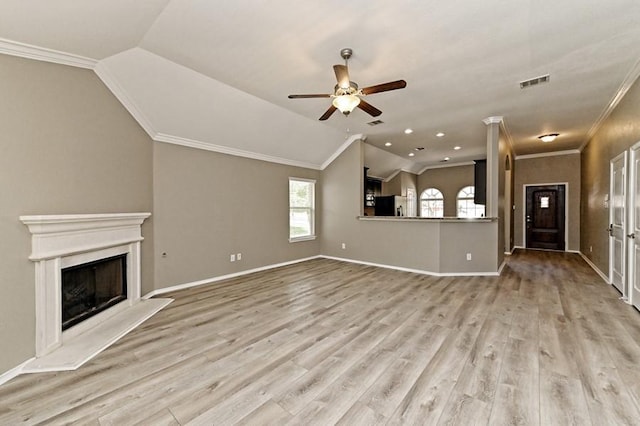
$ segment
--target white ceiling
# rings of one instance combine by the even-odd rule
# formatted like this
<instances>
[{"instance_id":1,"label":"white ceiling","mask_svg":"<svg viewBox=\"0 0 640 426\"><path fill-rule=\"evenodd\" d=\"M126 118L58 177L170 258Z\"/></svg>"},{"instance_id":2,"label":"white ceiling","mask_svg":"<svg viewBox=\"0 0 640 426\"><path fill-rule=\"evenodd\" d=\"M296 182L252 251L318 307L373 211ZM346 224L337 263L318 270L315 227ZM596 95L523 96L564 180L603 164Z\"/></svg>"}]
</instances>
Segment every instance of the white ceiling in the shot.
<instances>
[{"instance_id":1,"label":"white ceiling","mask_svg":"<svg viewBox=\"0 0 640 426\"><path fill-rule=\"evenodd\" d=\"M366 134L368 143L402 157L417 170L451 157L451 163L464 162L484 156L486 132L482 119L502 115L517 155L580 149L616 96L631 84L640 71L640 3L636 0L487 0L480 2L325 0L320 2L247 0L226 1L126 0L58 0L54 3L33 0L1 0L0 5L0 38L97 60L97 73L156 139L179 142L319 168L354 134ZM339 50L350 46L355 52L349 64L351 78L362 87L400 79L407 80L407 89L371 95L366 100L383 111L381 125L372 127L365 124L374 119L358 109L347 118L337 113L324 123L317 120L328 107L330 99L287 99L289 93L330 93L336 81L331 66L342 61ZM517 82L550 73L550 83L521 90ZM552 144L541 144L536 136L551 132L561 133ZM410 159L406 156L417 147L425 147ZM407 126L415 130L410 136L402 132ZM440 130L446 134L441 139L434 136Z\"/></svg>"}]
</instances>

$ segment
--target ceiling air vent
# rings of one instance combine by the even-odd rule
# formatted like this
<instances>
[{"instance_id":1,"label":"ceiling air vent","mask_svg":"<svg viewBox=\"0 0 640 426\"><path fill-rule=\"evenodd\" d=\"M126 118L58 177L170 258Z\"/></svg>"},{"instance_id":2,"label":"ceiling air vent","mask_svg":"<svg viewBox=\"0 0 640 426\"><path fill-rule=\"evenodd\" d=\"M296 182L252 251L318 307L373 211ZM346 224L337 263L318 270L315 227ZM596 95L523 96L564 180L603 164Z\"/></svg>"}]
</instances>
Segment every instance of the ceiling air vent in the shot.
<instances>
[{"instance_id":1,"label":"ceiling air vent","mask_svg":"<svg viewBox=\"0 0 640 426\"><path fill-rule=\"evenodd\" d=\"M375 126L383 123L383 121L381 120L376 120L366 123L371 126Z\"/></svg>"},{"instance_id":2,"label":"ceiling air vent","mask_svg":"<svg viewBox=\"0 0 640 426\"><path fill-rule=\"evenodd\" d=\"M542 83L546 83L550 81L550 76L551 75L548 74L541 76L531 79L523 81L520 82L520 88L523 89L529 87L538 85Z\"/></svg>"}]
</instances>

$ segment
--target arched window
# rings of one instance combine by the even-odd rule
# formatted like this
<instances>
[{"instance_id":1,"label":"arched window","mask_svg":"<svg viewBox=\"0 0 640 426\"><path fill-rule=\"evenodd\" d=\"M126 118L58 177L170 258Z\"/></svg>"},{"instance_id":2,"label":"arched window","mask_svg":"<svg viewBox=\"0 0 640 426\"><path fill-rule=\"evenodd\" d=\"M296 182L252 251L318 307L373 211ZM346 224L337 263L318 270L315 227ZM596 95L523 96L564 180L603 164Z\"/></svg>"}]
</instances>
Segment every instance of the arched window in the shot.
<instances>
[{"instance_id":1,"label":"arched window","mask_svg":"<svg viewBox=\"0 0 640 426\"><path fill-rule=\"evenodd\" d=\"M438 189L434 188L428 188L421 193L420 202L420 217L443 217L444 205L444 198L442 193Z\"/></svg>"},{"instance_id":2,"label":"arched window","mask_svg":"<svg viewBox=\"0 0 640 426\"><path fill-rule=\"evenodd\" d=\"M484 217L485 213L485 205L475 204L474 201L474 194L475 190L474 186L467 186L460 190L457 196L457 216L460 217L472 218L479 217Z\"/></svg>"}]
</instances>

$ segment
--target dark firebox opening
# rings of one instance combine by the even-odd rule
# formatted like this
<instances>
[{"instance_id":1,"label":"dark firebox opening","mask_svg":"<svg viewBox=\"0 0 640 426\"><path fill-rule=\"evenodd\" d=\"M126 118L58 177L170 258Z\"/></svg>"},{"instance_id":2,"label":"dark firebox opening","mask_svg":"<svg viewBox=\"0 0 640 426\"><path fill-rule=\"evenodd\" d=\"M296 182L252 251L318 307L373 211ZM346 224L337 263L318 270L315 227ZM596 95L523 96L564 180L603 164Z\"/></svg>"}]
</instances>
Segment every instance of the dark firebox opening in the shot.
<instances>
[{"instance_id":1,"label":"dark firebox opening","mask_svg":"<svg viewBox=\"0 0 640 426\"><path fill-rule=\"evenodd\" d=\"M62 330L65 330L110 307L126 299L127 295L126 290L127 286L126 277L126 254L120 255L62 269Z\"/></svg>"}]
</instances>

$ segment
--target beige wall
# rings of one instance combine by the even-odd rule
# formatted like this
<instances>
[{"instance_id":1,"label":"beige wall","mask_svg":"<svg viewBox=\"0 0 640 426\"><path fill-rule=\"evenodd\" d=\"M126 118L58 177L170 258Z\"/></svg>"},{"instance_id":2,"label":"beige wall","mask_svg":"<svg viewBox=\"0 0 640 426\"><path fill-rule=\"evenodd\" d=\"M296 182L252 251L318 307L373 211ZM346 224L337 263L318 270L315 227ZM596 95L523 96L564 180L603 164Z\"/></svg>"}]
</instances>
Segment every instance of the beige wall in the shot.
<instances>
[{"instance_id":1,"label":"beige wall","mask_svg":"<svg viewBox=\"0 0 640 426\"><path fill-rule=\"evenodd\" d=\"M608 236L606 229L609 223L608 209L604 207L605 195L609 193L609 161L640 141L640 82L636 81L620 103L602 125L583 150L581 163L582 171L581 177L582 187L582 213L580 249L604 274L609 274L608 247Z\"/></svg>"},{"instance_id":2,"label":"beige wall","mask_svg":"<svg viewBox=\"0 0 640 426\"><path fill-rule=\"evenodd\" d=\"M330 256L366 262L438 273L465 272L495 272L497 259L494 251L486 250L487 245L495 246L497 242L497 222L477 223L442 223L438 221L395 221L359 220L361 199L363 152L361 142L355 142L323 171L323 211L322 254ZM472 261L466 261L466 253L472 253ZM342 243L346 243L346 249L341 248Z\"/></svg>"},{"instance_id":3,"label":"beige wall","mask_svg":"<svg viewBox=\"0 0 640 426\"><path fill-rule=\"evenodd\" d=\"M382 195L390 195L407 196L407 189L409 188L413 189L417 191L417 175L409 172L400 171L395 177L388 182L383 182L382 187Z\"/></svg>"},{"instance_id":4,"label":"beige wall","mask_svg":"<svg viewBox=\"0 0 640 426\"><path fill-rule=\"evenodd\" d=\"M418 200L423 191L428 188L434 187L441 191L444 197L444 216L449 217L457 217L457 212L456 201L458 192L464 187L474 185L474 165L464 165L462 166L456 166L431 169L427 170L418 176L417 183L418 187L417 192ZM418 215L420 208L418 203Z\"/></svg>"},{"instance_id":5,"label":"beige wall","mask_svg":"<svg viewBox=\"0 0 640 426\"><path fill-rule=\"evenodd\" d=\"M250 269L318 255L320 251L320 240L291 243L288 240L288 177L316 179L316 208L319 213L322 208L322 188L319 171L287 166L162 143L156 143L154 149L154 209L156 272L156 288L160 288L203 280ZM242 260L231 263L229 259L231 253L242 253ZM319 236L322 228L320 217L316 214L316 232Z\"/></svg>"},{"instance_id":6,"label":"beige wall","mask_svg":"<svg viewBox=\"0 0 640 426\"><path fill-rule=\"evenodd\" d=\"M566 204L567 211L568 239L566 243L566 250L573 251L580 251L580 205L581 189L580 172L581 166L580 153L564 155L523 159L517 159L515 164L514 202L516 207L514 217L514 240L516 246L523 247L525 243L523 234L524 230L524 185L546 184L567 183Z\"/></svg>"},{"instance_id":7,"label":"beige wall","mask_svg":"<svg viewBox=\"0 0 640 426\"><path fill-rule=\"evenodd\" d=\"M128 212L152 212L152 141L92 71L0 55L0 237L0 287L3 296L0 300L0 374L20 364L34 355L35 314L34 297L34 264L28 260L31 244L29 230L18 219L19 215ZM153 216L143 225L142 262L143 293L153 289Z\"/></svg>"}]
</instances>

